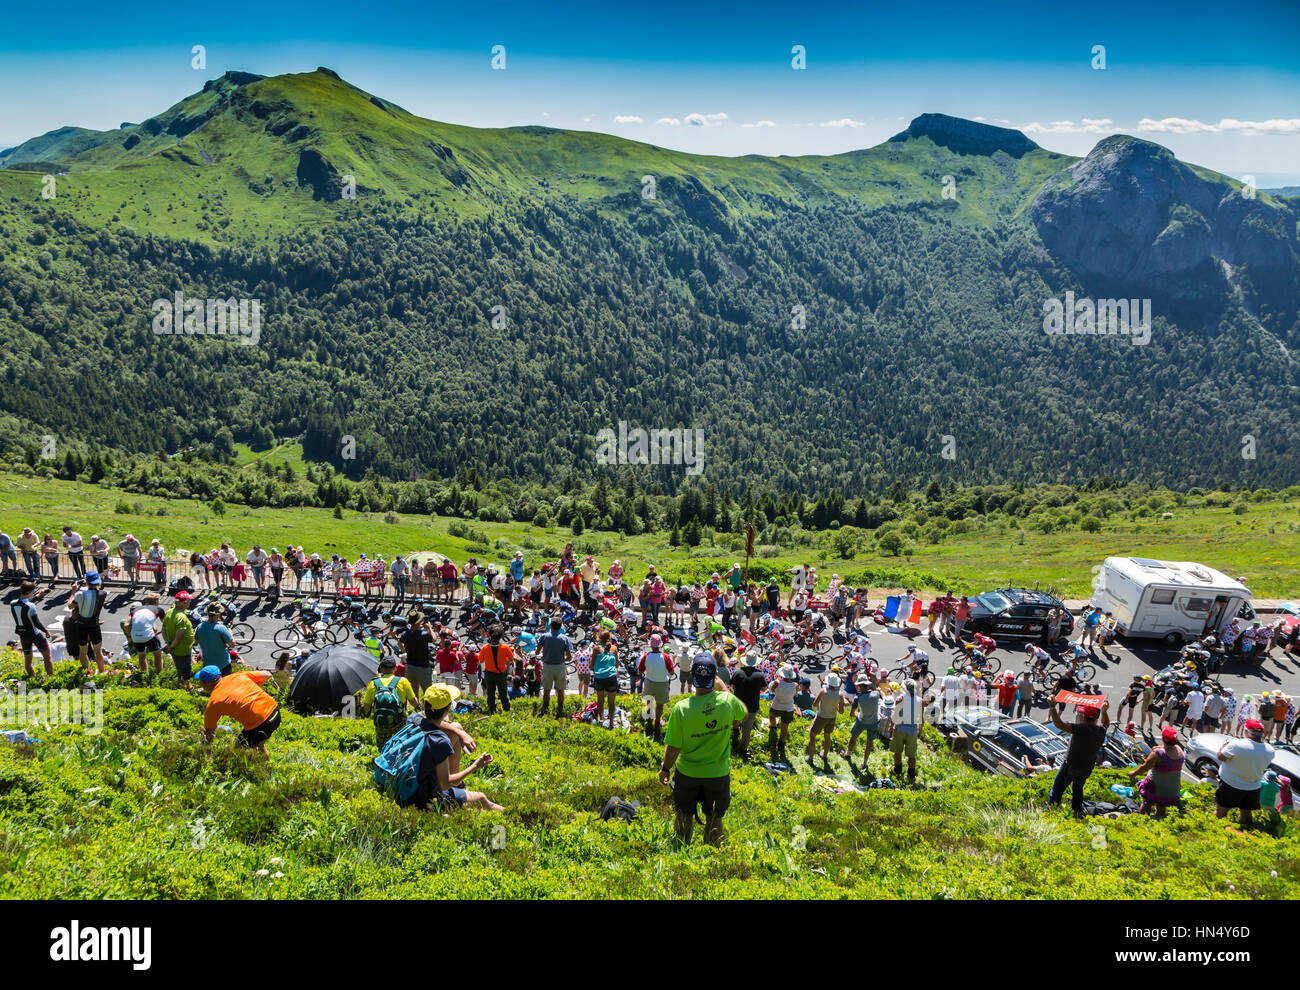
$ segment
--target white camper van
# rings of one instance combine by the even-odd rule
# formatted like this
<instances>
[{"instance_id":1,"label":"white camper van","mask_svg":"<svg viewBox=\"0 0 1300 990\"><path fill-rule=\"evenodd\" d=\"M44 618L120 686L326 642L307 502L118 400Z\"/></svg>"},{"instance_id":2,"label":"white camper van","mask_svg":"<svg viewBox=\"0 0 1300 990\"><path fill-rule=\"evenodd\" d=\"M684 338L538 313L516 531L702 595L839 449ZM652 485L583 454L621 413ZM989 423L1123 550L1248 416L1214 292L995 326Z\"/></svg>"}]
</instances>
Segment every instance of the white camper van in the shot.
<instances>
[{"instance_id":1,"label":"white camper van","mask_svg":"<svg viewBox=\"0 0 1300 990\"><path fill-rule=\"evenodd\" d=\"M1114 614L1120 634L1131 637L1160 638L1170 647L1211 634L1219 635L1222 629L1250 600L1250 591L1241 583L1212 568L1193 562L1164 561L1138 557L1107 557L1094 583L1093 604Z\"/></svg>"}]
</instances>

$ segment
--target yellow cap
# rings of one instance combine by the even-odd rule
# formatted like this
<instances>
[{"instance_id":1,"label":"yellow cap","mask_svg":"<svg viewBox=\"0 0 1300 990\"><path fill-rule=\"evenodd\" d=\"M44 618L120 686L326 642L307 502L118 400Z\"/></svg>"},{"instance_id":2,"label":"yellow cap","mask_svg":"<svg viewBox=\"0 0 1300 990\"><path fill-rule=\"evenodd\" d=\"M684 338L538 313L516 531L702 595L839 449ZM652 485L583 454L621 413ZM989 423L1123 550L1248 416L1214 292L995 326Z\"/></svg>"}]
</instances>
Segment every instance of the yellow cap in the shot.
<instances>
[{"instance_id":1,"label":"yellow cap","mask_svg":"<svg viewBox=\"0 0 1300 990\"><path fill-rule=\"evenodd\" d=\"M449 707L461 694L460 688L442 683L437 683L426 689L422 696L423 702L435 711Z\"/></svg>"}]
</instances>

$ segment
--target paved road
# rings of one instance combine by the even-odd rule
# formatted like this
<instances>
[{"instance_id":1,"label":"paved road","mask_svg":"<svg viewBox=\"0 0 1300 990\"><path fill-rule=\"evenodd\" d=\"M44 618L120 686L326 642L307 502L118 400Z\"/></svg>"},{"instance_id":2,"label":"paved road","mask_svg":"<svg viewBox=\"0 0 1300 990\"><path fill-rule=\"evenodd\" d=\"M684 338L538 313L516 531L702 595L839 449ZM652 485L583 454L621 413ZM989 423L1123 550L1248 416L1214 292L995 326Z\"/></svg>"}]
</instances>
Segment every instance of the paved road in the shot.
<instances>
[{"instance_id":1,"label":"paved road","mask_svg":"<svg viewBox=\"0 0 1300 990\"><path fill-rule=\"evenodd\" d=\"M1095 651L1096 681L1112 698L1112 705L1118 705L1118 694L1129 684L1134 674L1152 673L1172 662L1177 652L1162 648L1157 641L1130 640L1111 646L1109 656ZM1274 649L1272 658L1261 667L1229 662L1219 675L1224 686L1232 686L1238 696L1279 688L1292 697L1300 693L1300 660L1293 657L1283 658L1280 650ZM251 665L270 670L275 647L271 635L289 618L291 597L285 595L279 602L247 596L240 598L240 619L254 626L255 639L244 658ZM872 639L874 658L890 668L904 655L908 642L914 642L931 654L931 669L941 676L953 651L948 642L928 639L914 627L910 637L896 630L867 623L862 626ZM106 647L119 650L124 641L118 624L129 604L139 598L139 593L111 587L105 606L102 622ZM39 603L46 625L57 630L70 594L66 586L58 586ZM1014 639L1001 640L995 656L1001 660L1003 669L1023 667L1023 647ZM12 631L6 627L4 639L12 638ZM4 615L6 626L9 620L7 611Z\"/></svg>"}]
</instances>

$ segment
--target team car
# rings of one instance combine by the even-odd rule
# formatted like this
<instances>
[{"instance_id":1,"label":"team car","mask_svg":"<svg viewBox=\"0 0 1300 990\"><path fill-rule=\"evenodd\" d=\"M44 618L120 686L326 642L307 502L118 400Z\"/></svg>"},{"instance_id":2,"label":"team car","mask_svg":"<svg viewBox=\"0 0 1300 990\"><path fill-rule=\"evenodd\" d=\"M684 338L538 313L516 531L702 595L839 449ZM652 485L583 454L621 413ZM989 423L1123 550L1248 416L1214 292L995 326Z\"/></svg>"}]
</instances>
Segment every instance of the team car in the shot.
<instances>
[{"instance_id":1,"label":"team car","mask_svg":"<svg viewBox=\"0 0 1300 990\"><path fill-rule=\"evenodd\" d=\"M1055 607L1063 612L1060 628L1061 637L1068 637L1074 629L1074 619L1069 610L1061 600L1045 592L1026 589L1004 588L977 595L972 603L971 614L966 628L971 634L982 633L999 640L1005 637L1017 637L1043 639L1047 636L1049 617Z\"/></svg>"},{"instance_id":2,"label":"team car","mask_svg":"<svg viewBox=\"0 0 1300 990\"><path fill-rule=\"evenodd\" d=\"M1043 724L1028 718L1008 716L984 706L958 707L950 718L937 724L937 728L951 739L964 737L966 741L964 755L971 764L992 773L1010 776L1025 777L1059 768L1070 742L1053 724ZM1117 724L1111 726L1097 760L1099 765L1105 763L1118 767L1140 764L1150 752L1150 747L1140 739L1130 738Z\"/></svg>"},{"instance_id":3,"label":"team car","mask_svg":"<svg viewBox=\"0 0 1300 990\"><path fill-rule=\"evenodd\" d=\"M936 724L937 728L952 740L965 739L964 756L973 766L997 774L1016 777L1025 777L1059 767L1069 744L1039 722L1026 718L1013 718L983 706L958 707L950 716Z\"/></svg>"}]
</instances>

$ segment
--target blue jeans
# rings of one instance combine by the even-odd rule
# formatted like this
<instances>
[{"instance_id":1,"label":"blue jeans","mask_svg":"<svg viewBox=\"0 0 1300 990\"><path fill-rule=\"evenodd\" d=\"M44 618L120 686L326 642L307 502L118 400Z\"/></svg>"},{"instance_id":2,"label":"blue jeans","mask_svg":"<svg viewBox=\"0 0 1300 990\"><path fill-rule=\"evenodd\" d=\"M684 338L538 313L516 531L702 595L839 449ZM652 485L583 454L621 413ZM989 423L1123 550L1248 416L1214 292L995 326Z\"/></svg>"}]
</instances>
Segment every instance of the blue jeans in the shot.
<instances>
[{"instance_id":1,"label":"blue jeans","mask_svg":"<svg viewBox=\"0 0 1300 990\"><path fill-rule=\"evenodd\" d=\"M1071 807L1074 812L1081 814L1083 810L1083 791L1084 785L1091 773L1091 767L1077 770L1062 766L1055 777L1047 800L1050 805L1056 805L1060 803L1067 785L1071 786Z\"/></svg>"},{"instance_id":2,"label":"blue jeans","mask_svg":"<svg viewBox=\"0 0 1300 990\"><path fill-rule=\"evenodd\" d=\"M29 577L35 579L39 577L39 555L34 551L23 550L22 552L25 566Z\"/></svg>"},{"instance_id":3,"label":"blue jeans","mask_svg":"<svg viewBox=\"0 0 1300 990\"><path fill-rule=\"evenodd\" d=\"M406 574L393 577L393 583L396 597L399 602L404 599L406 590Z\"/></svg>"}]
</instances>

